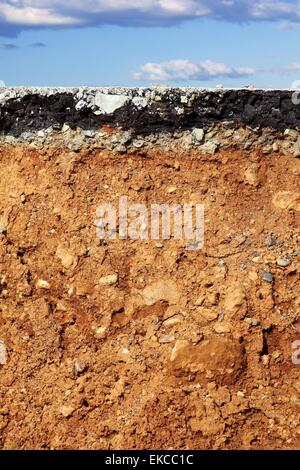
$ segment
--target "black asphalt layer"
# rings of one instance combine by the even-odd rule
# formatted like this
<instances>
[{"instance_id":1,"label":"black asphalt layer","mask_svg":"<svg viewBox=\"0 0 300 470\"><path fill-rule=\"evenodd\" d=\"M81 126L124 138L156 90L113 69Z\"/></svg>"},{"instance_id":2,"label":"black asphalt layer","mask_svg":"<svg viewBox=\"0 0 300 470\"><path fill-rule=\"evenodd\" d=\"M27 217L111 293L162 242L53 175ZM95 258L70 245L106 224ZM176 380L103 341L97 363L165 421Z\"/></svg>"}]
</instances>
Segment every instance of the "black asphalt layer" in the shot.
<instances>
[{"instance_id":1,"label":"black asphalt layer","mask_svg":"<svg viewBox=\"0 0 300 470\"><path fill-rule=\"evenodd\" d=\"M138 135L145 135L166 131L170 132L202 127L206 128L210 125L230 121L233 126L239 125L248 126L252 128L272 128L276 130L295 129L300 127L300 105L294 104L292 98L293 91L240 89L236 90L208 90L197 94L190 105L181 103L184 90L174 89L163 94L160 101L150 100L145 108L139 109L130 100L110 114L104 114L96 115L92 109L87 107L76 111L76 96L71 92L59 92L48 96L41 94L29 94L17 99L9 99L0 105L0 133L18 136L24 132L44 129L52 126L58 130L66 123L72 128L97 129L103 124L111 124L115 126L119 126L125 130L132 129ZM177 113L180 107L182 113Z\"/></svg>"}]
</instances>

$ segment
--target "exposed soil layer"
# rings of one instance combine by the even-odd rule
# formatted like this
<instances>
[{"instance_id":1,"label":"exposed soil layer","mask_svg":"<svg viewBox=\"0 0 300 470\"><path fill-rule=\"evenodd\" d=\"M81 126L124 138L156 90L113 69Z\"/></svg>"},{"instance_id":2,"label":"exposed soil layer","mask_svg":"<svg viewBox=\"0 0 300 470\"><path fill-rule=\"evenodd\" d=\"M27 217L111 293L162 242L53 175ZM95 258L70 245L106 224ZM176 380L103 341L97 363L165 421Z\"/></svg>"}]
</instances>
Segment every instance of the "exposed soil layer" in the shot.
<instances>
[{"instance_id":1,"label":"exposed soil layer","mask_svg":"<svg viewBox=\"0 0 300 470\"><path fill-rule=\"evenodd\" d=\"M292 361L293 342L300 339L300 232L300 160L280 153L265 155L258 151L225 150L213 155L191 149L175 153L158 148L115 155L106 149L80 150L49 148L44 152L22 144L0 147L0 339L7 355L0 366L0 448L32 449L297 449L300 443L300 396L299 361ZM106 201L118 205L119 195L127 195L130 203L202 203L205 207L205 243L201 250L187 251L183 242L172 239L167 241L99 240L96 235L96 208ZM19 132L9 117L9 108L1 125Z\"/></svg>"}]
</instances>

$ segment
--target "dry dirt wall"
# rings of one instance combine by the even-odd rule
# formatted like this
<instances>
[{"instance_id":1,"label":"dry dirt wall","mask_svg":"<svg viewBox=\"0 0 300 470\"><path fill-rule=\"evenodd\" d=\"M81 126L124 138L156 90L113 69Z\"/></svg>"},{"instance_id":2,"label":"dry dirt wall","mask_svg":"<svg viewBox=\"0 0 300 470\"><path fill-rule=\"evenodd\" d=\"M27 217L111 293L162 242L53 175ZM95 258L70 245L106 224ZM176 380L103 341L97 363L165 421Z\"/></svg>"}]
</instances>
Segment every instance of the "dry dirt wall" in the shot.
<instances>
[{"instance_id":1,"label":"dry dirt wall","mask_svg":"<svg viewBox=\"0 0 300 470\"><path fill-rule=\"evenodd\" d=\"M297 449L300 443L300 357L300 296L300 183L300 105L293 104L291 91L166 89L2 89L0 98L0 449ZM101 240L96 235L97 207L108 202L117 207L120 196L127 196L129 204L204 204L205 239L202 248L188 251L185 239L133 240L116 238Z\"/></svg>"}]
</instances>

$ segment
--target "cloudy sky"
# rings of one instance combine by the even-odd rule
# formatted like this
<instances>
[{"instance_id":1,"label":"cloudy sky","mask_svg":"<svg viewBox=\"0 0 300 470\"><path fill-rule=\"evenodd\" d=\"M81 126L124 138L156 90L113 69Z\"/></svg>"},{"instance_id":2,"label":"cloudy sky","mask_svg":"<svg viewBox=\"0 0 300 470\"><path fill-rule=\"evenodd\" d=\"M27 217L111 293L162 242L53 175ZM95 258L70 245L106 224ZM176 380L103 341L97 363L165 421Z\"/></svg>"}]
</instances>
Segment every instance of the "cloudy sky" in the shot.
<instances>
[{"instance_id":1,"label":"cloudy sky","mask_svg":"<svg viewBox=\"0 0 300 470\"><path fill-rule=\"evenodd\" d=\"M0 0L0 81L8 86L55 86L76 86L80 85L97 86L121 85L128 86L143 86L159 84L186 86L213 86L219 84L226 86L238 86L291 87L296 80L300 80L300 0L69 0Z\"/></svg>"}]
</instances>

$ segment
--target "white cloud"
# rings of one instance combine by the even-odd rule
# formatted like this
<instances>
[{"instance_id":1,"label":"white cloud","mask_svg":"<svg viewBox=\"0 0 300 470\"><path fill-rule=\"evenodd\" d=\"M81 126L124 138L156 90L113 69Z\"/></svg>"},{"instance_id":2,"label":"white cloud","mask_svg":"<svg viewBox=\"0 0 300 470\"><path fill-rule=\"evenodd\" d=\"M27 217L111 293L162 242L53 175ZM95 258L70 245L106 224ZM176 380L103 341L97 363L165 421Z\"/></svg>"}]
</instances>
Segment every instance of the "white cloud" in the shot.
<instances>
[{"instance_id":1,"label":"white cloud","mask_svg":"<svg viewBox=\"0 0 300 470\"><path fill-rule=\"evenodd\" d=\"M0 4L0 17L4 23L17 25L46 26L75 24L80 22L79 19L65 15L48 8L36 8L26 5L26 3L35 3L28 1L29 2L24 1L22 6L17 5L7 4L7 2ZM43 1L38 3L44 3Z\"/></svg>"},{"instance_id":2,"label":"white cloud","mask_svg":"<svg viewBox=\"0 0 300 470\"><path fill-rule=\"evenodd\" d=\"M260 2L253 2L253 6L250 10L254 18L263 19L279 19L287 17L299 17L300 20L299 11L299 3L296 7L296 2L285 2L265 0Z\"/></svg>"},{"instance_id":3,"label":"white cloud","mask_svg":"<svg viewBox=\"0 0 300 470\"><path fill-rule=\"evenodd\" d=\"M300 71L300 63L295 63L291 64L288 68L289 71Z\"/></svg>"},{"instance_id":4,"label":"white cloud","mask_svg":"<svg viewBox=\"0 0 300 470\"><path fill-rule=\"evenodd\" d=\"M12 35L22 29L40 27L50 27L89 26L105 24L114 24L124 26L166 26L201 17L205 17L234 22L259 21L276 21L283 22L284 27L294 27L300 23L300 0L166 0L73 0L69 2L62 0L0 0L0 35Z\"/></svg>"},{"instance_id":5,"label":"white cloud","mask_svg":"<svg viewBox=\"0 0 300 470\"><path fill-rule=\"evenodd\" d=\"M5 82L2 80L0 80L0 87L5 87Z\"/></svg>"},{"instance_id":6,"label":"white cloud","mask_svg":"<svg viewBox=\"0 0 300 470\"><path fill-rule=\"evenodd\" d=\"M204 81L214 78L220 78L224 77L233 78L245 77L253 75L257 72L257 69L249 67L231 67L225 64L220 63L216 63L210 60L203 61L197 64L189 62L188 60L173 60L159 63L147 63L140 67L133 75L134 79L145 81L168 81L179 82L191 80Z\"/></svg>"}]
</instances>

